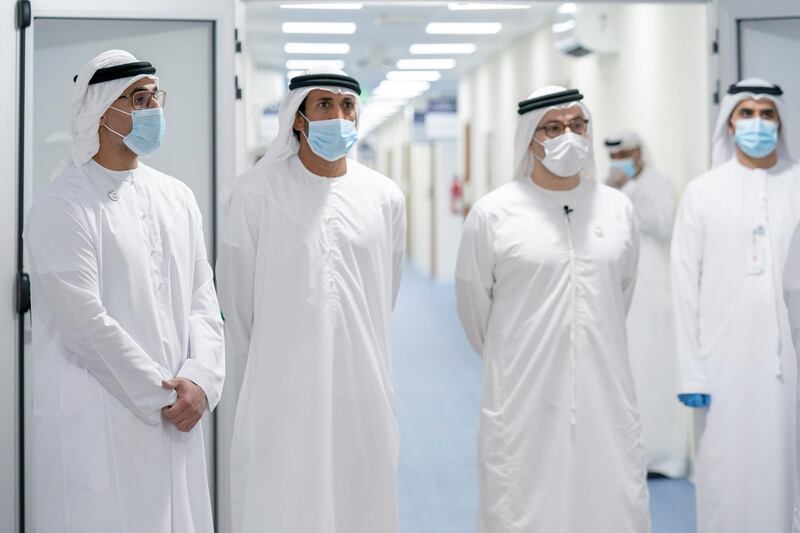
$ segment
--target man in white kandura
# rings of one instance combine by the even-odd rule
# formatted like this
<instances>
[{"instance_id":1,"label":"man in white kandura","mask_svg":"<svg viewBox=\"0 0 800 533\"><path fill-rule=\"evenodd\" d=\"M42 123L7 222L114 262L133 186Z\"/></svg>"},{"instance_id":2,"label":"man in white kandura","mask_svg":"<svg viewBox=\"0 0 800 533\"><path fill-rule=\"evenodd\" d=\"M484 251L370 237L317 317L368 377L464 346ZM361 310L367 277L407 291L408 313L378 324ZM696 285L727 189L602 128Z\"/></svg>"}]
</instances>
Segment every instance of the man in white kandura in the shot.
<instances>
[{"instance_id":1,"label":"man in white kandura","mask_svg":"<svg viewBox=\"0 0 800 533\"><path fill-rule=\"evenodd\" d=\"M347 157L356 142L360 87L356 80L340 71L314 69L292 79L279 111L279 133L257 165L238 180L230 195L218 259L219 291L226 322L228 354L241 382L232 443L232 516L236 533L395 533L397 529L396 478L398 439L392 382L391 315L400 280L405 238L404 196L393 181Z\"/></svg>"},{"instance_id":2,"label":"man in white kandura","mask_svg":"<svg viewBox=\"0 0 800 533\"><path fill-rule=\"evenodd\" d=\"M781 300L781 283L790 237L800 217L800 171L787 150L785 115L780 88L761 79L747 79L731 86L723 100L713 137L712 170L689 183L679 206L672 242L672 286L681 377L679 399L695 410L696 481L698 533L787 533L791 531L794 466L796 365L786 313Z\"/></svg>"},{"instance_id":3,"label":"man in white kandura","mask_svg":"<svg viewBox=\"0 0 800 533\"><path fill-rule=\"evenodd\" d=\"M110 50L89 61L76 76L71 111L72 160L36 202L30 214L26 237L31 269L33 326L32 531L98 533L121 532L176 533L211 533L213 529L201 416L215 407L221 393L224 374L224 345L221 319L203 237L201 215L191 190L183 183L141 163L138 158L157 150L164 133L163 108L165 97L152 66L121 50Z\"/></svg>"},{"instance_id":4,"label":"man in white kandura","mask_svg":"<svg viewBox=\"0 0 800 533\"><path fill-rule=\"evenodd\" d=\"M674 392L678 372L675 352L674 327L669 280L669 245L675 215L676 199L672 182L653 168L651 159L638 134L631 130L623 129L606 135L605 145L609 153L611 170L607 183L625 193L633 204L641 239L637 284L627 318L628 344L631 363L641 415L648 476L682 477L686 475L688 464L689 440L688 430L689 420L685 408L675 401Z\"/></svg>"},{"instance_id":5,"label":"man in white kandura","mask_svg":"<svg viewBox=\"0 0 800 533\"><path fill-rule=\"evenodd\" d=\"M589 111L578 91L550 85L534 92L518 106L520 116L515 138L515 180L486 195L474 205L466 221L457 261L456 285L459 316L470 342L484 359L484 381L479 434L480 494L479 533L648 533L650 529L646 476L640 422L626 345L625 319L636 279L639 240L631 201L620 192L596 182Z\"/></svg>"}]
</instances>

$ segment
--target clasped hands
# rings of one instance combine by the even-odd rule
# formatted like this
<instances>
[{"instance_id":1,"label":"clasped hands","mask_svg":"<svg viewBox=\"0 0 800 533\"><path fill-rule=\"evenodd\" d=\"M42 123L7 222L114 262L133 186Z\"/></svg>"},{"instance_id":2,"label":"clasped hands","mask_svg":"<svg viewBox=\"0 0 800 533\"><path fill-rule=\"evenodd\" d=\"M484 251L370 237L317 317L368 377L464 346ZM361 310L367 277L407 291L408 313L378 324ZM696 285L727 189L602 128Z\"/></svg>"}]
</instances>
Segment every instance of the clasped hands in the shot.
<instances>
[{"instance_id":1,"label":"clasped hands","mask_svg":"<svg viewBox=\"0 0 800 533\"><path fill-rule=\"evenodd\" d=\"M203 415L208 406L207 398L202 388L186 378L179 377L169 380L162 381L162 387L176 391L177 395L177 400L173 405L162 408L162 415L181 432L189 432L197 423Z\"/></svg>"}]
</instances>

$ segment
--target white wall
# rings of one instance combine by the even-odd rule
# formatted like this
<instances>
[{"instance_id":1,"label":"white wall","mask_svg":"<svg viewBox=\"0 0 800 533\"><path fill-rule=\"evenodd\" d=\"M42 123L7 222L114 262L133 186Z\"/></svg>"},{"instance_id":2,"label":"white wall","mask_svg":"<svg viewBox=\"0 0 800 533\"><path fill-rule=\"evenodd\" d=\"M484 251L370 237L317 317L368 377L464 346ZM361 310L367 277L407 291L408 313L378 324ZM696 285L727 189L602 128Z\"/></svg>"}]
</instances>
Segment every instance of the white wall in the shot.
<instances>
[{"instance_id":1,"label":"white wall","mask_svg":"<svg viewBox=\"0 0 800 533\"><path fill-rule=\"evenodd\" d=\"M435 280L443 282L452 282L454 278L457 252L460 239L463 220L461 213L455 213L451 212L450 197L453 177L458 176L459 156L458 142L454 141L438 141L433 144L434 170L433 174L435 191L434 197L436 222L435 231Z\"/></svg>"},{"instance_id":2,"label":"white wall","mask_svg":"<svg viewBox=\"0 0 800 533\"><path fill-rule=\"evenodd\" d=\"M17 471L18 414L19 405L17 399L17 321L12 305L13 287L16 272L17 196L17 86L18 33L12 30L15 26L15 0L0 0L0 61L0 114L3 118L0 122L0 174L3 178L3 193L0 197L0 249L4 251L0 256L0 345L0 532L15 532L18 527L18 482Z\"/></svg>"},{"instance_id":3,"label":"white wall","mask_svg":"<svg viewBox=\"0 0 800 533\"><path fill-rule=\"evenodd\" d=\"M471 201L512 178L513 136L517 118L516 104L539 86L554 84L580 89L591 112L598 172L601 178L607 173L608 161L603 144L603 133L622 127L629 127L639 131L651 152L656 166L674 180L677 189L681 189L686 182L706 169L708 160L710 91L708 85L708 46L705 5L642 4L619 6L620 50L613 54L571 58L554 50L550 28L545 28L521 39L461 80L459 88L459 114L462 124L469 122L471 129L471 188L469 192Z\"/></svg>"}]
</instances>

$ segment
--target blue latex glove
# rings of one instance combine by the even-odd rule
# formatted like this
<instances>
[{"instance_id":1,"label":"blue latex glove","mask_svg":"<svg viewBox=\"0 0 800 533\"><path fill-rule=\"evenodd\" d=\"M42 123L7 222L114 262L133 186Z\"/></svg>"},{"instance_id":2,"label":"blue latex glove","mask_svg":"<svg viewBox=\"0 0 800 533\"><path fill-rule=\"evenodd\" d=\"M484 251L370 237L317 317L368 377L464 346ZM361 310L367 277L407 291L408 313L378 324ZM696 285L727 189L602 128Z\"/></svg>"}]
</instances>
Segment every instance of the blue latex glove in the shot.
<instances>
[{"instance_id":1,"label":"blue latex glove","mask_svg":"<svg viewBox=\"0 0 800 533\"><path fill-rule=\"evenodd\" d=\"M707 394L691 393L684 394L679 394L678 399L685 405L689 407L696 408L706 408L710 406L711 400L711 395Z\"/></svg>"}]
</instances>

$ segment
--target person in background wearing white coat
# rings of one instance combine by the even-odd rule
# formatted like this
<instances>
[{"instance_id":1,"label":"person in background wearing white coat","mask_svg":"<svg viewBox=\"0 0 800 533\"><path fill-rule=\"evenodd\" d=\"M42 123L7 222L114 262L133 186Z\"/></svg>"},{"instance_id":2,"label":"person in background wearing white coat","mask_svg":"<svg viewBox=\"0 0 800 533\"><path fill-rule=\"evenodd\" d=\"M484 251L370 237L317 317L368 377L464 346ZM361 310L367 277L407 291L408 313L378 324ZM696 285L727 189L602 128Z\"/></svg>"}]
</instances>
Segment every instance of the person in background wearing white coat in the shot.
<instances>
[{"instance_id":1,"label":"person in background wearing white coat","mask_svg":"<svg viewBox=\"0 0 800 533\"><path fill-rule=\"evenodd\" d=\"M713 137L712 170L688 183L679 207L672 239L672 286L681 380L678 398L695 410L696 485L698 533L790 533L792 525L792 493L795 459L796 357L793 350L789 326L781 298L781 284L790 238L800 216L800 170L788 152L786 115L780 88L761 79L747 79L732 85L723 99Z\"/></svg>"},{"instance_id":2,"label":"person in background wearing white coat","mask_svg":"<svg viewBox=\"0 0 800 533\"><path fill-rule=\"evenodd\" d=\"M279 110L279 133L259 163L239 179L230 193L217 263L220 298L225 316L229 358L241 384L236 410L231 457L231 479L233 530L237 533L395 533L397 529L396 474L399 443L392 382L391 315L400 281L405 239L405 201L395 182L353 160L362 91L357 81L341 71L319 68L293 78Z\"/></svg>"},{"instance_id":3,"label":"person in background wearing white coat","mask_svg":"<svg viewBox=\"0 0 800 533\"><path fill-rule=\"evenodd\" d=\"M477 201L466 219L455 272L458 314L469 340L484 362L484 380L479 429L479 533L648 533L650 529L646 475L640 422L626 344L625 318L636 280L639 239L631 202L623 193L596 182L590 114L578 91L550 85L534 92L518 106L520 116L515 137L515 179Z\"/></svg>"},{"instance_id":4,"label":"person in background wearing white coat","mask_svg":"<svg viewBox=\"0 0 800 533\"><path fill-rule=\"evenodd\" d=\"M669 284L669 245L674 220L676 203L675 192L670 180L655 170L639 135L632 130L624 129L607 134L605 142L610 158L611 169L607 184L619 189L631 199L641 235L640 254L636 286L627 319L628 343L637 396L641 413L648 476L682 477L687 474L689 443L688 426L689 420L685 409L675 401L674 392L678 372L675 352L674 325Z\"/></svg>"},{"instance_id":5,"label":"person in background wearing white coat","mask_svg":"<svg viewBox=\"0 0 800 533\"><path fill-rule=\"evenodd\" d=\"M200 212L190 189L183 183L141 163L138 158L157 150L164 133L163 107L165 99L152 66L121 50L110 50L90 60L75 78L71 111L72 159L32 208L25 238L30 259L33 327L32 516L31 530L39 533L80 532L212 533L213 529L201 416L215 407L220 396L224 377L224 345L221 318L205 248Z\"/></svg>"}]
</instances>

